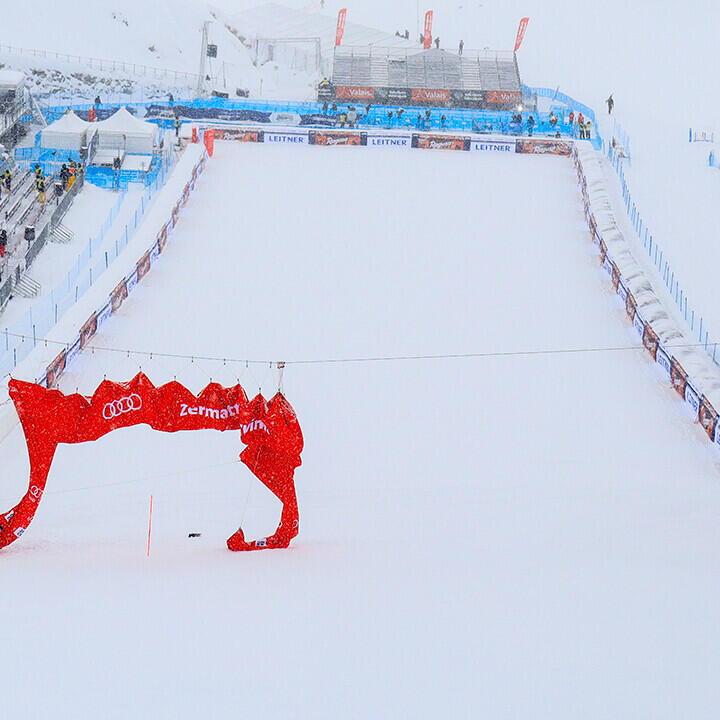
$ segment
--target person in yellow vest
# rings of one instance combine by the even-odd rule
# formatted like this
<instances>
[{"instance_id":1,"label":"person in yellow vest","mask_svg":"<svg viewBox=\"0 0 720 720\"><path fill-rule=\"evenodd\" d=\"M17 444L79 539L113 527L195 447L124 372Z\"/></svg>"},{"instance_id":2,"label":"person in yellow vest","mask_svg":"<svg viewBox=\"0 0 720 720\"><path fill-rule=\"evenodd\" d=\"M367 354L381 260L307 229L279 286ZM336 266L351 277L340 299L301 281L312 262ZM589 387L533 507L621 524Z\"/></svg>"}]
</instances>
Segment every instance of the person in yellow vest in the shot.
<instances>
[{"instance_id":1,"label":"person in yellow vest","mask_svg":"<svg viewBox=\"0 0 720 720\"><path fill-rule=\"evenodd\" d=\"M76 164L74 161L70 161L70 165L68 169L69 175L67 183L67 192L71 189L74 184L76 177Z\"/></svg>"},{"instance_id":2,"label":"person in yellow vest","mask_svg":"<svg viewBox=\"0 0 720 720\"><path fill-rule=\"evenodd\" d=\"M45 192L46 188L44 176L40 176L37 181L37 188L39 196L40 203L45 203Z\"/></svg>"}]
</instances>

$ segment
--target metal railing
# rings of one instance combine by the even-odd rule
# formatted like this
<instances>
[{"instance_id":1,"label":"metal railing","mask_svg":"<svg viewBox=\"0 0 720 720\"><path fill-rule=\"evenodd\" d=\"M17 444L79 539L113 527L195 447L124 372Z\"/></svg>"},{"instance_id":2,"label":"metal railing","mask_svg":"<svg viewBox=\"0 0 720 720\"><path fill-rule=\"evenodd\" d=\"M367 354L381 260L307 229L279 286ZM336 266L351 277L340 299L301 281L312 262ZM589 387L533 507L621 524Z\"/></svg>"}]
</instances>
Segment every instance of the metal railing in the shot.
<instances>
[{"instance_id":1,"label":"metal railing","mask_svg":"<svg viewBox=\"0 0 720 720\"><path fill-rule=\"evenodd\" d=\"M195 73L155 67L137 63L133 63L122 60L106 59L77 55L73 55L45 50L19 47L0 43L0 53L30 57L58 60L72 64L77 64L103 71L110 71L121 72L137 76L148 76L168 78L186 81L190 83L197 83L199 75Z\"/></svg>"}]
</instances>

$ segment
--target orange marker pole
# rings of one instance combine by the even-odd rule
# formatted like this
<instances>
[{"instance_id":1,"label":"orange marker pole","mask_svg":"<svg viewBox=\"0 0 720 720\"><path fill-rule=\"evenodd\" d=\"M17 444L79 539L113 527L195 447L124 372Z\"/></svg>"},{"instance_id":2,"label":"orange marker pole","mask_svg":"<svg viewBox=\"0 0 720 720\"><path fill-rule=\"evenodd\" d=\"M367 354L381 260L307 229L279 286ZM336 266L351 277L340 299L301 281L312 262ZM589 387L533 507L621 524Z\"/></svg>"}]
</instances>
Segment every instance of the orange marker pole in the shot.
<instances>
[{"instance_id":1,"label":"orange marker pole","mask_svg":"<svg viewBox=\"0 0 720 720\"><path fill-rule=\"evenodd\" d=\"M150 500L149 521L148 536L147 553L147 557L151 556L150 555L151 530L152 526L153 501L153 497L151 494Z\"/></svg>"}]
</instances>

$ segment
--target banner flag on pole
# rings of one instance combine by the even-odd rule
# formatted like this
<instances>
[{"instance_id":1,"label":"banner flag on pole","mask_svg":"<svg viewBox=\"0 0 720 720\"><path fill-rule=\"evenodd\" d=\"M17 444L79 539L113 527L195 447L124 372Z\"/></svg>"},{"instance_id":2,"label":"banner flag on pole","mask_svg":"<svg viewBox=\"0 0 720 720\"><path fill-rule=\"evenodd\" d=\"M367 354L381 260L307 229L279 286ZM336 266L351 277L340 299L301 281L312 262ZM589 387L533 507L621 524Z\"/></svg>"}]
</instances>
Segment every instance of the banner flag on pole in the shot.
<instances>
[{"instance_id":1,"label":"banner flag on pole","mask_svg":"<svg viewBox=\"0 0 720 720\"><path fill-rule=\"evenodd\" d=\"M339 11L338 18L336 36L336 46L340 46L344 33L347 11L346 7Z\"/></svg>"},{"instance_id":2,"label":"banner flag on pole","mask_svg":"<svg viewBox=\"0 0 720 720\"><path fill-rule=\"evenodd\" d=\"M426 12L425 18L424 37L424 49L430 49L432 42L432 32L433 12L434 11L430 10Z\"/></svg>"},{"instance_id":3,"label":"banner flag on pole","mask_svg":"<svg viewBox=\"0 0 720 720\"><path fill-rule=\"evenodd\" d=\"M519 25L515 43L514 52L518 51L523 41L526 29L530 18L526 17L521 19Z\"/></svg>"}]
</instances>

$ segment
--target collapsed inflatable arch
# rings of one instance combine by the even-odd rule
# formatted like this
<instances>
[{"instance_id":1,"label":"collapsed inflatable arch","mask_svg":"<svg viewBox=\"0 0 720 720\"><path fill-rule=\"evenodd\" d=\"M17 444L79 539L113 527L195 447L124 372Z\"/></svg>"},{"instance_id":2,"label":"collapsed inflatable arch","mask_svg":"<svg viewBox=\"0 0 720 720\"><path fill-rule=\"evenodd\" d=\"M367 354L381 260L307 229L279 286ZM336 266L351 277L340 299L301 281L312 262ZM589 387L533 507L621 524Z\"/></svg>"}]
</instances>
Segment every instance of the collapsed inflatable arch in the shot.
<instances>
[{"instance_id":1,"label":"collapsed inflatable arch","mask_svg":"<svg viewBox=\"0 0 720 720\"><path fill-rule=\"evenodd\" d=\"M78 394L67 396L56 390L48 390L37 384L14 380L9 383L10 395L14 403L25 435L30 463L30 478L27 492L14 508L0 516L0 548L6 547L23 535L32 520L43 494L57 446L62 443L74 444L94 441L117 429L144 424L163 433L209 429L221 431L239 430L245 447L239 457L251 471L282 503L280 525L272 536L259 540L247 542L241 528L227 540L229 550L242 551L287 547L298 532L298 509L294 481L294 469L301 465L303 437L295 412L280 392L267 402L260 394L249 402L241 385L227 388L212 382L197 396L175 381L156 388L142 372L128 383L102 382L90 399Z\"/></svg>"}]
</instances>

